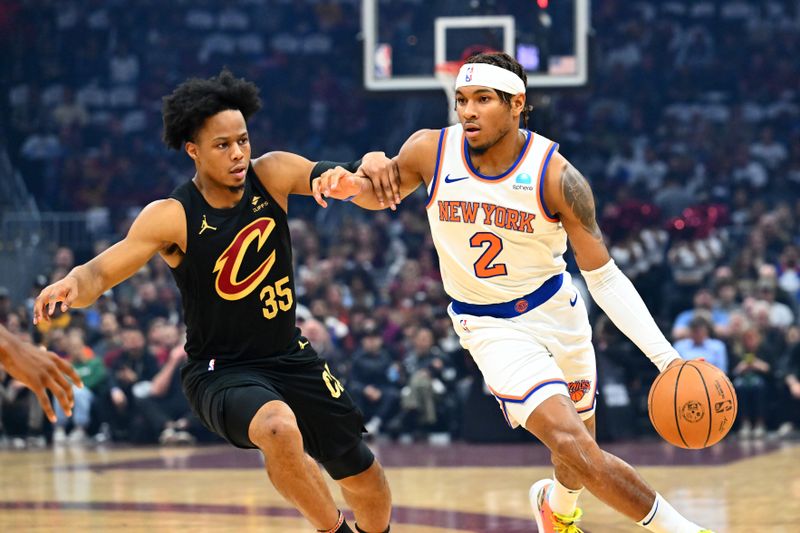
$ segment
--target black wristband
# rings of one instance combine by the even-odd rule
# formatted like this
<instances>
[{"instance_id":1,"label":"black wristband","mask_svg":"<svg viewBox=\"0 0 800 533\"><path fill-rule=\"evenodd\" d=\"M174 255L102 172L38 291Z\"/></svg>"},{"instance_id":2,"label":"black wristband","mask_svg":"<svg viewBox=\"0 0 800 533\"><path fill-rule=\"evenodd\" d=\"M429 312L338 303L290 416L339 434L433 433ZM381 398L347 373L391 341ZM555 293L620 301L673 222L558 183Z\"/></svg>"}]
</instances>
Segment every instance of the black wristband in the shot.
<instances>
[{"instance_id":1,"label":"black wristband","mask_svg":"<svg viewBox=\"0 0 800 533\"><path fill-rule=\"evenodd\" d=\"M355 173L361 165L363 159L359 159L354 161L346 162L320 161L316 163L311 172L309 180L309 186L311 187L313 180L321 175L328 170L333 169L339 165L351 173Z\"/></svg>"}]
</instances>

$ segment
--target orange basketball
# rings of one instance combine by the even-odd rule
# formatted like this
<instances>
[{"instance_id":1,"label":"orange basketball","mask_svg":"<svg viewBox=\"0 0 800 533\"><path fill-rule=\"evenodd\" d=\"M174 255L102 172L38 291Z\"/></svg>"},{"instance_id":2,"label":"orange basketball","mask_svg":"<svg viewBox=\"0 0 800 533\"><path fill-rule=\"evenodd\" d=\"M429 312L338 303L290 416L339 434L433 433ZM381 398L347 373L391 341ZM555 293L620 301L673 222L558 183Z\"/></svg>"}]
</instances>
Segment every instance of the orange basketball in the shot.
<instances>
[{"instance_id":1,"label":"orange basketball","mask_svg":"<svg viewBox=\"0 0 800 533\"><path fill-rule=\"evenodd\" d=\"M681 448L697 449L709 447L720 441L730 431L738 412L738 404L736 394L731 382L721 370L707 362L699 360L690 360L674 366L663 372L654 380L649 393L648 404L650 420L660 436L670 443Z\"/></svg>"}]
</instances>

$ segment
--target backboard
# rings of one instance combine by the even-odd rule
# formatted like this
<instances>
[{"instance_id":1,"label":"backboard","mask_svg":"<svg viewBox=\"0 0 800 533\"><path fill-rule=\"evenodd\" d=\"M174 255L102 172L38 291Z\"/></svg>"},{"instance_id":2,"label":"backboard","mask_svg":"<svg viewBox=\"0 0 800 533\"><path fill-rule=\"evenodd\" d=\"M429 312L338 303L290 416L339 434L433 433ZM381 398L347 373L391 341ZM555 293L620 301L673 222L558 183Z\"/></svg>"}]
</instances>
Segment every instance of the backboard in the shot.
<instances>
[{"instance_id":1,"label":"backboard","mask_svg":"<svg viewBox=\"0 0 800 533\"><path fill-rule=\"evenodd\" d=\"M529 87L564 87L585 85L588 74L589 0L362 0L362 18L364 65L364 85L371 90L421 90L442 88L436 76L436 66L451 61L464 60L472 49L491 49L504 51L515 57L526 69Z\"/></svg>"}]
</instances>

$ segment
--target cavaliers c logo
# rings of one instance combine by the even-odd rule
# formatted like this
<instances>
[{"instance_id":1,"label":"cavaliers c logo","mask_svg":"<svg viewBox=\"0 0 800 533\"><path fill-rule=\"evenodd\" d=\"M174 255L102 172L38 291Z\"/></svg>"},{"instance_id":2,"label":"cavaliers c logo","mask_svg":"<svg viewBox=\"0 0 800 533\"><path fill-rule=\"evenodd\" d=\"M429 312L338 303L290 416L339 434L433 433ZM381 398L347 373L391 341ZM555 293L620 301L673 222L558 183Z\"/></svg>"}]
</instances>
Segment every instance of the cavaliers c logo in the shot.
<instances>
[{"instance_id":1,"label":"cavaliers c logo","mask_svg":"<svg viewBox=\"0 0 800 533\"><path fill-rule=\"evenodd\" d=\"M276 253L274 249L267 259L257 268L243 279L239 281L239 269L249 246L254 240L258 239L256 251L260 250L275 226L273 218L263 217L254 221L239 231L231 243L216 261L213 272L217 273L215 285L216 290L221 297L227 300L237 300L243 298L252 292L265 278L274 264Z\"/></svg>"}]
</instances>

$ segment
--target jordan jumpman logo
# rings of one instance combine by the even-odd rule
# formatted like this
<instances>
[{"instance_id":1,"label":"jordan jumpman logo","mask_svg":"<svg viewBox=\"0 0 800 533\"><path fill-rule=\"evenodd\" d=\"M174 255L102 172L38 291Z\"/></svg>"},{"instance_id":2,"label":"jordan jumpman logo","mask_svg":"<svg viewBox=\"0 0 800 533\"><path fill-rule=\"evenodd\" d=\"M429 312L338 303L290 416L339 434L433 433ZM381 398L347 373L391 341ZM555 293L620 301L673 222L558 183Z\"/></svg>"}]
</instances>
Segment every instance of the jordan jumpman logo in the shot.
<instances>
[{"instance_id":1,"label":"jordan jumpman logo","mask_svg":"<svg viewBox=\"0 0 800 533\"><path fill-rule=\"evenodd\" d=\"M198 234L199 235L201 235L204 231L208 229L213 231L218 229L208 224L206 219L206 215L203 215L202 223L201 224L201 228Z\"/></svg>"}]
</instances>

